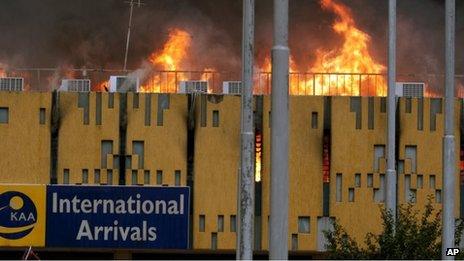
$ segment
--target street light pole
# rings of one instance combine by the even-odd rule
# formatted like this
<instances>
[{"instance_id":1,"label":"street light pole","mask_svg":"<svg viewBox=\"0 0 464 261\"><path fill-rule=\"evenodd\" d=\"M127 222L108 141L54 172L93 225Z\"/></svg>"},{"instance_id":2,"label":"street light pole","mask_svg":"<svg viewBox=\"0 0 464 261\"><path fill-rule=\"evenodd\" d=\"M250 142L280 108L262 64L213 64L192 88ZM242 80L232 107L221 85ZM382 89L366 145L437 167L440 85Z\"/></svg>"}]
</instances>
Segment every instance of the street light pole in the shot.
<instances>
[{"instance_id":1,"label":"street light pole","mask_svg":"<svg viewBox=\"0 0 464 261\"><path fill-rule=\"evenodd\" d=\"M288 36L288 0L274 0L274 45L272 49L272 74L271 107L272 111L271 116L271 178L270 201L269 247L270 259L288 259L288 193L288 136L289 116L288 112L289 106L289 59Z\"/></svg>"},{"instance_id":2,"label":"street light pole","mask_svg":"<svg viewBox=\"0 0 464 261\"><path fill-rule=\"evenodd\" d=\"M455 81L454 77L455 71L455 0L446 0L445 7L446 12L445 17L445 105L445 131L443 139L443 191L444 195L443 200L443 214L442 252L442 259L454 259L450 256L446 256L446 249L454 247L454 232L455 228L454 211L455 191L454 187L455 179L455 148L454 125L454 89Z\"/></svg>"},{"instance_id":3,"label":"street light pole","mask_svg":"<svg viewBox=\"0 0 464 261\"><path fill-rule=\"evenodd\" d=\"M254 144L253 111L253 67L254 23L254 0L243 0L243 27L242 50L242 70L241 123L241 164L239 184L240 188L239 195L239 229L237 237L237 251L236 258L242 260L249 260L253 258L253 235L254 213Z\"/></svg>"},{"instance_id":4,"label":"street light pole","mask_svg":"<svg viewBox=\"0 0 464 261\"><path fill-rule=\"evenodd\" d=\"M386 194L386 204L387 210L391 213L394 220L396 219L396 182L397 184L395 165L396 165L395 158L395 132L396 100L396 91L395 93L396 85L396 0L389 0L389 7L388 11L389 15L388 22L388 95L387 134L387 160L386 181L387 185Z\"/></svg>"}]
</instances>

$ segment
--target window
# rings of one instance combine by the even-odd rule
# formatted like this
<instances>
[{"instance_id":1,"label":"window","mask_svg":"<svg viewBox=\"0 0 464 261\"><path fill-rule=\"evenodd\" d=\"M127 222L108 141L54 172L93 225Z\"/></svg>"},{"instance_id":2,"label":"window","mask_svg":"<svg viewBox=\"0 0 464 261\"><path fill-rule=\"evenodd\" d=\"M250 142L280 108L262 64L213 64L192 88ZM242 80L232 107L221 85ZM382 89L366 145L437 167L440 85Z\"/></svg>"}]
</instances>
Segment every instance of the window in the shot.
<instances>
[{"instance_id":1,"label":"window","mask_svg":"<svg viewBox=\"0 0 464 261\"><path fill-rule=\"evenodd\" d=\"M145 185L149 185L150 183L150 172L149 170L145 170L144 173L144 183Z\"/></svg>"},{"instance_id":2,"label":"window","mask_svg":"<svg viewBox=\"0 0 464 261\"><path fill-rule=\"evenodd\" d=\"M435 193L435 202L438 203L442 203L441 192L441 190L436 190Z\"/></svg>"},{"instance_id":3,"label":"window","mask_svg":"<svg viewBox=\"0 0 464 261\"><path fill-rule=\"evenodd\" d=\"M126 156L125 159L125 168L128 169L132 169L132 157L130 156Z\"/></svg>"},{"instance_id":4,"label":"window","mask_svg":"<svg viewBox=\"0 0 464 261\"><path fill-rule=\"evenodd\" d=\"M374 172L379 172L380 164L380 158L384 158L385 154L385 145L374 145L374 162L373 164L374 168Z\"/></svg>"},{"instance_id":5,"label":"window","mask_svg":"<svg viewBox=\"0 0 464 261\"><path fill-rule=\"evenodd\" d=\"M231 215L230 218L230 232L236 232L236 215Z\"/></svg>"},{"instance_id":6,"label":"window","mask_svg":"<svg viewBox=\"0 0 464 261\"><path fill-rule=\"evenodd\" d=\"M354 188L349 188L349 192L348 199L349 197L349 202L354 202L355 195L354 192L355 194Z\"/></svg>"},{"instance_id":7,"label":"window","mask_svg":"<svg viewBox=\"0 0 464 261\"><path fill-rule=\"evenodd\" d=\"M69 169L64 169L63 174L63 184L69 184Z\"/></svg>"},{"instance_id":8,"label":"window","mask_svg":"<svg viewBox=\"0 0 464 261\"><path fill-rule=\"evenodd\" d=\"M355 186L357 187L361 187L361 175L360 173L356 173L355 176Z\"/></svg>"},{"instance_id":9,"label":"window","mask_svg":"<svg viewBox=\"0 0 464 261\"><path fill-rule=\"evenodd\" d=\"M304 216L302 217L298 217L298 233L306 233L306 234L310 233L310 217L308 216Z\"/></svg>"},{"instance_id":10,"label":"window","mask_svg":"<svg viewBox=\"0 0 464 261\"><path fill-rule=\"evenodd\" d=\"M88 169L83 169L82 172L82 184L88 184Z\"/></svg>"},{"instance_id":11,"label":"window","mask_svg":"<svg viewBox=\"0 0 464 261\"><path fill-rule=\"evenodd\" d=\"M436 186L435 181L435 175L430 175L429 178L429 188L431 189L435 189Z\"/></svg>"},{"instance_id":12,"label":"window","mask_svg":"<svg viewBox=\"0 0 464 261\"><path fill-rule=\"evenodd\" d=\"M212 250L216 250L217 248L217 233L213 232L211 235L211 248Z\"/></svg>"},{"instance_id":13,"label":"window","mask_svg":"<svg viewBox=\"0 0 464 261\"><path fill-rule=\"evenodd\" d=\"M311 119L311 128L313 129L317 129L318 127L318 112L312 112Z\"/></svg>"},{"instance_id":14,"label":"window","mask_svg":"<svg viewBox=\"0 0 464 261\"><path fill-rule=\"evenodd\" d=\"M113 172L110 168L108 171L107 169L107 183L108 185L112 185L113 183Z\"/></svg>"},{"instance_id":15,"label":"window","mask_svg":"<svg viewBox=\"0 0 464 261\"><path fill-rule=\"evenodd\" d=\"M215 110L211 113L213 113L213 127L219 127L219 111L217 110Z\"/></svg>"},{"instance_id":16,"label":"window","mask_svg":"<svg viewBox=\"0 0 464 261\"><path fill-rule=\"evenodd\" d=\"M292 234L291 246L292 250L298 250L298 234Z\"/></svg>"},{"instance_id":17,"label":"window","mask_svg":"<svg viewBox=\"0 0 464 261\"><path fill-rule=\"evenodd\" d=\"M0 107L0 123L5 123L5 124L9 122L9 109L5 107Z\"/></svg>"},{"instance_id":18,"label":"window","mask_svg":"<svg viewBox=\"0 0 464 261\"><path fill-rule=\"evenodd\" d=\"M133 108L137 108L138 110L139 106L139 97L138 93L133 93Z\"/></svg>"},{"instance_id":19,"label":"window","mask_svg":"<svg viewBox=\"0 0 464 261\"><path fill-rule=\"evenodd\" d=\"M217 231L219 232L223 232L224 230L224 216L222 215L218 215Z\"/></svg>"},{"instance_id":20,"label":"window","mask_svg":"<svg viewBox=\"0 0 464 261\"><path fill-rule=\"evenodd\" d=\"M199 232L205 232L205 215L200 215L199 218Z\"/></svg>"},{"instance_id":21,"label":"window","mask_svg":"<svg viewBox=\"0 0 464 261\"><path fill-rule=\"evenodd\" d=\"M373 175L372 173L368 173L367 176L367 187L373 187Z\"/></svg>"},{"instance_id":22,"label":"window","mask_svg":"<svg viewBox=\"0 0 464 261\"><path fill-rule=\"evenodd\" d=\"M163 183L163 174L162 170L157 170L156 183L158 185L162 185Z\"/></svg>"},{"instance_id":23,"label":"window","mask_svg":"<svg viewBox=\"0 0 464 261\"><path fill-rule=\"evenodd\" d=\"M138 175L137 170L132 170L132 185L137 185L138 183Z\"/></svg>"},{"instance_id":24,"label":"window","mask_svg":"<svg viewBox=\"0 0 464 261\"><path fill-rule=\"evenodd\" d=\"M46 110L45 108L40 108L39 113L39 124L44 125L46 120L46 114L45 116Z\"/></svg>"},{"instance_id":25,"label":"window","mask_svg":"<svg viewBox=\"0 0 464 261\"><path fill-rule=\"evenodd\" d=\"M108 93L108 108L112 108L110 109L114 108L114 93Z\"/></svg>"},{"instance_id":26,"label":"window","mask_svg":"<svg viewBox=\"0 0 464 261\"><path fill-rule=\"evenodd\" d=\"M337 173L336 176L336 200L337 202L341 202L342 200L342 175L341 173Z\"/></svg>"},{"instance_id":27,"label":"window","mask_svg":"<svg viewBox=\"0 0 464 261\"><path fill-rule=\"evenodd\" d=\"M143 169L144 167L144 141L134 141L132 142L133 150L133 154L139 155L138 156L138 169Z\"/></svg>"},{"instance_id":28,"label":"window","mask_svg":"<svg viewBox=\"0 0 464 261\"><path fill-rule=\"evenodd\" d=\"M181 184L181 174L180 170L176 170L175 173L175 186L180 186Z\"/></svg>"},{"instance_id":29,"label":"window","mask_svg":"<svg viewBox=\"0 0 464 261\"><path fill-rule=\"evenodd\" d=\"M101 143L101 168L107 168L107 155L109 154L113 154L113 142L110 140L102 140Z\"/></svg>"},{"instance_id":30,"label":"window","mask_svg":"<svg viewBox=\"0 0 464 261\"><path fill-rule=\"evenodd\" d=\"M423 187L423 175L417 175L417 188L418 188L422 189Z\"/></svg>"},{"instance_id":31,"label":"window","mask_svg":"<svg viewBox=\"0 0 464 261\"><path fill-rule=\"evenodd\" d=\"M96 102L95 113L95 117L96 125L101 125L102 123L102 94L101 92L97 92L96 95Z\"/></svg>"},{"instance_id":32,"label":"window","mask_svg":"<svg viewBox=\"0 0 464 261\"><path fill-rule=\"evenodd\" d=\"M94 183L96 184L100 184L100 169L95 169L94 174Z\"/></svg>"}]
</instances>

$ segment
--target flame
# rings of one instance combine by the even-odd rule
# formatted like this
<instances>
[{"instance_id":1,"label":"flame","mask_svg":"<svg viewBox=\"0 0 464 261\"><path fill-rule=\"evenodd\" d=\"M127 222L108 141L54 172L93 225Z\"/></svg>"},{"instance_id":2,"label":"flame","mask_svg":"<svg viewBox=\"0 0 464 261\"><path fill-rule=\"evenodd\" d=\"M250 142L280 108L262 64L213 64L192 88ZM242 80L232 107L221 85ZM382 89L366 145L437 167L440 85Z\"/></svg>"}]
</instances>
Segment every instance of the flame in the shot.
<instances>
[{"instance_id":1,"label":"flame","mask_svg":"<svg viewBox=\"0 0 464 261\"><path fill-rule=\"evenodd\" d=\"M93 87L94 91L99 92L108 92L109 90L109 80L105 81L99 83L95 86Z\"/></svg>"},{"instance_id":2,"label":"flame","mask_svg":"<svg viewBox=\"0 0 464 261\"><path fill-rule=\"evenodd\" d=\"M0 76L1 78L6 77L7 77L6 70L8 67L7 65L0 62Z\"/></svg>"},{"instance_id":3,"label":"flame","mask_svg":"<svg viewBox=\"0 0 464 261\"><path fill-rule=\"evenodd\" d=\"M259 182L261 181L262 163L262 135L257 131L256 130L255 137L255 182Z\"/></svg>"},{"instance_id":4,"label":"flame","mask_svg":"<svg viewBox=\"0 0 464 261\"><path fill-rule=\"evenodd\" d=\"M340 49L332 50L317 49L315 62L307 70L313 73L307 74L297 73L297 67L292 55L289 61L290 69L289 82L291 95L303 95L307 94L322 95L368 95L385 96L387 88L385 77L381 74L385 72L385 66L376 62L369 52L370 36L366 33L357 28L352 14L350 9L336 0L320 0L321 8L331 11L337 15L337 19L332 26L332 29L343 38L343 44ZM271 72L272 65L269 57L266 57L260 67L261 72Z\"/></svg>"},{"instance_id":5,"label":"flame","mask_svg":"<svg viewBox=\"0 0 464 261\"><path fill-rule=\"evenodd\" d=\"M169 34L168 40L163 46L162 50L152 53L149 58L149 61L154 68L160 69L166 71L174 71L178 70L183 61L187 56L187 52L191 44L191 36L187 31L176 28L170 31ZM175 93L177 90L176 82L179 81L186 80L185 75L181 73L169 72L162 75L161 73L154 75L148 79L147 84L141 86L141 92L162 92Z\"/></svg>"},{"instance_id":6,"label":"flame","mask_svg":"<svg viewBox=\"0 0 464 261\"><path fill-rule=\"evenodd\" d=\"M365 74L369 73L376 74L382 74L386 67L376 62L369 52L370 36L366 33L357 28L350 9L336 0L321 0L322 9L323 8L333 12L337 15L337 19L332 26L333 30L338 34L342 36L344 40L342 47L338 50L326 51L319 49L316 53L316 62L311 66L311 71L324 73L331 72L346 74ZM328 81L329 87L322 91L321 95L328 95L327 91L332 93L334 88L336 92L342 95L355 95L364 93L368 95L370 90L374 90L376 96L382 96L386 95L386 82L384 77L374 77L374 84L368 76L344 76L342 81L338 75L331 76L318 75L309 86L316 84L316 90L320 89L323 83Z\"/></svg>"}]
</instances>

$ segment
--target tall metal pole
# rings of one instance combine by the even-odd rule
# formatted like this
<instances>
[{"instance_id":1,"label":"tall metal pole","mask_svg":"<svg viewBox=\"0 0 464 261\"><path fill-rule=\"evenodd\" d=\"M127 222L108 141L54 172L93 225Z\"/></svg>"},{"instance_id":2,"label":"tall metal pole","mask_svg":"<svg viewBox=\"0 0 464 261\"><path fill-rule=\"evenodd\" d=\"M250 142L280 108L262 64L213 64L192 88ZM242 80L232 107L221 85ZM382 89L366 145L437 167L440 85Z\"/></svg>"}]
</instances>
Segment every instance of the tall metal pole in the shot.
<instances>
[{"instance_id":1,"label":"tall metal pole","mask_svg":"<svg viewBox=\"0 0 464 261\"><path fill-rule=\"evenodd\" d=\"M395 132L396 100L396 96L395 92L396 84L396 0L389 0L389 7L388 14L389 12L388 25L388 95L387 134L387 162L386 179L387 183L386 196L386 206L388 211L392 214L394 219L396 219L396 175L395 164L396 166L395 157Z\"/></svg>"},{"instance_id":2,"label":"tall metal pole","mask_svg":"<svg viewBox=\"0 0 464 261\"><path fill-rule=\"evenodd\" d=\"M271 116L271 178L270 201L270 220L269 231L270 229L269 243L270 259L288 259L288 154L288 136L289 116L288 112L289 106L289 59L288 36L288 0L274 0L274 45L272 49L272 95L271 106L272 111Z\"/></svg>"},{"instance_id":3,"label":"tall metal pole","mask_svg":"<svg viewBox=\"0 0 464 261\"><path fill-rule=\"evenodd\" d=\"M455 191L454 187L455 179L455 149L454 126L454 112L455 58L455 0L446 0L445 28L445 116L445 131L443 141L443 191L444 195L443 200L443 212L442 255L442 259L452 259L452 257L447 257L446 252L447 248L454 248L454 232L455 228L454 211L454 203Z\"/></svg>"},{"instance_id":4,"label":"tall metal pole","mask_svg":"<svg viewBox=\"0 0 464 261\"><path fill-rule=\"evenodd\" d=\"M242 260L249 260L253 258L253 234L254 212L254 144L253 111L253 67L254 23L254 0L243 0L243 21L242 56L242 88L241 107L241 165L239 201L239 229L237 239L237 251L236 258Z\"/></svg>"},{"instance_id":5,"label":"tall metal pole","mask_svg":"<svg viewBox=\"0 0 464 261\"><path fill-rule=\"evenodd\" d=\"M124 61L124 65L123 70L126 71L127 62L128 56L128 52L130 39L131 29L132 19L134 3L134 0L131 0L130 3L130 11L129 22L127 36L126 41L125 56Z\"/></svg>"}]
</instances>

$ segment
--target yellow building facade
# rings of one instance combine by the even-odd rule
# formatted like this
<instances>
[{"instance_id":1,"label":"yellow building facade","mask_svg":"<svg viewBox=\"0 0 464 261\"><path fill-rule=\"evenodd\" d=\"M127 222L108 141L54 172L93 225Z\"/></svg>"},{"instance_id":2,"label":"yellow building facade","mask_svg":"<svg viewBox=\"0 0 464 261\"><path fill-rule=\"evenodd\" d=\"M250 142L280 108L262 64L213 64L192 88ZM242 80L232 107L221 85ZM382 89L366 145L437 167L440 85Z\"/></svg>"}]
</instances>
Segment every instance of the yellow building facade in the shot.
<instances>
[{"instance_id":1,"label":"yellow building facade","mask_svg":"<svg viewBox=\"0 0 464 261\"><path fill-rule=\"evenodd\" d=\"M52 182L60 184L108 184L175 186L191 186L192 200L190 231L192 249L235 250L238 225L237 206L238 183L240 160L240 121L241 99L237 96L125 93L69 93L0 92L0 183L45 184ZM328 222L336 218L358 241L363 241L366 232L377 232L381 229L380 210L385 201L386 135L386 100L380 97L347 97L291 96L289 102L290 117L289 164L289 249L296 251L324 249L323 230L328 228ZM422 99L400 98L397 107L397 149L398 203L413 203L422 208L430 194L436 207L441 208L442 186L442 145L444 108L443 99L426 98ZM262 169L256 185L255 249L267 251L269 227L271 105L269 96L255 96L255 115L260 115L255 127L262 136ZM460 202L459 169L462 101L456 99L456 217L459 217Z\"/></svg>"}]
</instances>

